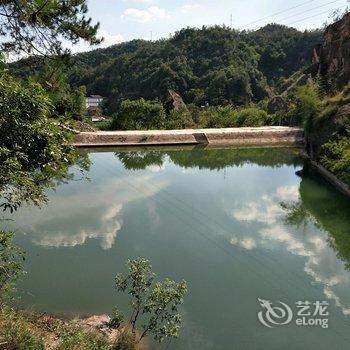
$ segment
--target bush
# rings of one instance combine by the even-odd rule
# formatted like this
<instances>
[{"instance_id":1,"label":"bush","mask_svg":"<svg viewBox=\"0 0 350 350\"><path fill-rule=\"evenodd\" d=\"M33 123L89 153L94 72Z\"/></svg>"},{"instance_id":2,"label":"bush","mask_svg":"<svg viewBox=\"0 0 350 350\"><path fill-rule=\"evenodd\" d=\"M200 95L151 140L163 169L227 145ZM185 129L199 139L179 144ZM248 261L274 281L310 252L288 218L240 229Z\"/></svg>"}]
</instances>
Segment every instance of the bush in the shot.
<instances>
[{"instance_id":1,"label":"bush","mask_svg":"<svg viewBox=\"0 0 350 350\"><path fill-rule=\"evenodd\" d=\"M331 141L323 145L324 156L321 159L321 164L328 169L338 177L349 184L350 184L350 137L345 137L335 141Z\"/></svg>"},{"instance_id":2,"label":"bush","mask_svg":"<svg viewBox=\"0 0 350 350\"><path fill-rule=\"evenodd\" d=\"M204 110L201 114L199 122L201 127L206 128L223 128L227 127L232 126L232 122L235 118L236 110L231 106L226 106L222 107L210 107Z\"/></svg>"},{"instance_id":3,"label":"bush","mask_svg":"<svg viewBox=\"0 0 350 350\"><path fill-rule=\"evenodd\" d=\"M319 90L318 86L314 83L309 83L309 84L299 88L296 94L294 104L290 110L288 114L289 119L291 125L299 125L304 123L305 131L309 132L311 128L315 123L316 119L320 116L321 112L321 99L319 95Z\"/></svg>"},{"instance_id":4,"label":"bush","mask_svg":"<svg viewBox=\"0 0 350 350\"><path fill-rule=\"evenodd\" d=\"M137 100L124 100L121 104L119 110L115 116L112 125L112 129L131 130L159 129L164 128L166 119L166 115L163 106L160 102L154 101L147 101L143 99Z\"/></svg>"},{"instance_id":5,"label":"bush","mask_svg":"<svg viewBox=\"0 0 350 350\"><path fill-rule=\"evenodd\" d=\"M267 125L269 118L267 112L258 108L250 107L252 108L245 108L237 111L235 118L235 120L232 126L237 127L255 127Z\"/></svg>"},{"instance_id":6,"label":"bush","mask_svg":"<svg viewBox=\"0 0 350 350\"><path fill-rule=\"evenodd\" d=\"M256 127L270 124L270 119L266 111L255 107L251 107L238 109L234 109L234 107L230 106L225 106L223 107L212 107L208 109L202 114L200 122L201 127L208 128L214 128L237 127Z\"/></svg>"},{"instance_id":7,"label":"bush","mask_svg":"<svg viewBox=\"0 0 350 350\"><path fill-rule=\"evenodd\" d=\"M97 122L93 122L89 123L89 124L98 129L104 131L112 130L113 124L113 120L109 119L108 119Z\"/></svg>"},{"instance_id":8,"label":"bush","mask_svg":"<svg viewBox=\"0 0 350 350\"><path fill-rule=\"evenodd\" d=\"M75 149L68 144L72 135L50 118L50 112L52 108L51 102L43 88L37 83L22 84L5 74L0 77L0 165L0 196L5 199L6 205L11 205L11 209L15 210L22 201L32 202L36 204L46 198L45 193L38 188L46 184L52 186L49 179L68 178L68 167L76 160L78 155Z\"/></svg>"},{"instance_id":9,"label":"bush","mask_svg":"<svg viewBox=\"0 0 350 350\"><path fill-rule=\"evenodd\" d=\"M194 126L194 122L192 118L191 113L185 108L178 108L180 109L175 109L171 110L168 117L167 116L166 127L168 129L182 129L191 128Z\"/></svg>"}]
</instances>

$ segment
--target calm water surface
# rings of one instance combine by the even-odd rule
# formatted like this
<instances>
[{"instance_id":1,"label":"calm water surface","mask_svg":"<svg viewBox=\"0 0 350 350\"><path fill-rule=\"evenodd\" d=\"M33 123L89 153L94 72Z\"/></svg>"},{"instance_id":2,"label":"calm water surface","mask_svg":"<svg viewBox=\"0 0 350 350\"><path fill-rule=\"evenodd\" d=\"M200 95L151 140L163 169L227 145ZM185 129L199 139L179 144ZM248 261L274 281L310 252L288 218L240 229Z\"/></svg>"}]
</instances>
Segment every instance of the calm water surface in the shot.
<instances>
[{"instance_id":1,"label":"calm water surface","mask_svg":"<svg viewBox=\"0 0 350 350\"><path fill-rule=\"evenodd\" d=\"M24 207L14 216L18 243L27 250L26 275L20 286L21 303L39 310L62 315L81 315L109 313L115 304L127 311L127 299L114 291L114 275L123 270L127 259L141 256L150 259L159 278L185 279L190 287L182 310L184 322L180 338L158 346L153 344L152 349L202 350L211 349L349 349L350 339L350 202L314 174L305 174L302 178L294 174L303 167L294 148L234 149L204 149L200 148L176 150L171 148L151 150L102 149L88 151L92 164L89 174L90 180L72 181L49 193L49 204L41 209ZM278 307L278 301L283 301L296 311L296 301L329 301L329 328L297 326L294 319L290 324L269 329L258 322L258 312L262 310L258 298L268 300Z\"/></svg>"}]
</instances>

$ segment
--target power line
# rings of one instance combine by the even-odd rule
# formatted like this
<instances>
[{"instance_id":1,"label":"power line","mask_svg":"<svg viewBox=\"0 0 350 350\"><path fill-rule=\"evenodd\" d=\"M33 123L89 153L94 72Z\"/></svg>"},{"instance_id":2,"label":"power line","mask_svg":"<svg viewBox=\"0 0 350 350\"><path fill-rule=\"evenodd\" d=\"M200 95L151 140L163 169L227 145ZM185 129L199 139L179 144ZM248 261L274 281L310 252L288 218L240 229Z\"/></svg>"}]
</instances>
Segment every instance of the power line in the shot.
<instances>
[{"instance_id":1,"label":"power line","mask_svg":"<svg viewBox=\"0 0 350 350\"><path fill-rule=\"evenodd\" d=\"M326 6L340 1L344 1L342 0L334 0L336 1L329 2L325 4L318 6L302 12L300 12L296 14L286 17L283 18L278 21L283 21L288 19L293 18L297 16L302 15L302 14L310 12Z\"/></svg>"},{"instance_id":2,"label":"power line","mask_svg":"<svg viewBox=\"0 0 350 350\"><path fill-rule=\"evenodd\" d=\"M315 0L310 0L303 3L286 9L275 13L262 18L256 20L243 25L243 27L251 25L262 21L266 19L268 19L274 16L280 15L281 14L292 10L303 6L314 1Z\"/></svg>"},{"instance_id":3,"label":"power line","mask_svg":"<svg viewBox=\"0 0 350 350\"><path fill-rule=\"evenodd\" d=\"M285 25L289 25L287 26L297 23L310 19L323 15L329 13L329 10L322 12L315 15L303 18L299 20L295 21L285 24ZM339 8L340 9L346 8L348 6L344 6ZM338 9L333 9L333 11L334 11Z\"/></svg>"}]
</instances>

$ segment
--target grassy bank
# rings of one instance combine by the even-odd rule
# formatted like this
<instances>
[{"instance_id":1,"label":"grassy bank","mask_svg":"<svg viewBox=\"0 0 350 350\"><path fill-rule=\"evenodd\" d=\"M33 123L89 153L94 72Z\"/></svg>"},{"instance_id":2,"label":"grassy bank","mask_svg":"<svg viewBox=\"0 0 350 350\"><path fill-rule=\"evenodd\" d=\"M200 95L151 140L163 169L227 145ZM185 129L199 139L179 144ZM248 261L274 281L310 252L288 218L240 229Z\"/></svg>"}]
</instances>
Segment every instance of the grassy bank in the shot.
<instances>
[{"instance_id":1,"label":"grassy bank","mask_svg":"<svg viewBox=\"0 0 350 350\"><path fill-rule=\"evenodd\" d=\"M80 320L66 321L44 315L40 315L29 312L15 310L3 304L0 308L0 349L7 350L91 350L136 350L137 348L133 341L131 336L126 333L121 332L114 340L96 328L83 326Z\"/></svg>"}]
</instances>

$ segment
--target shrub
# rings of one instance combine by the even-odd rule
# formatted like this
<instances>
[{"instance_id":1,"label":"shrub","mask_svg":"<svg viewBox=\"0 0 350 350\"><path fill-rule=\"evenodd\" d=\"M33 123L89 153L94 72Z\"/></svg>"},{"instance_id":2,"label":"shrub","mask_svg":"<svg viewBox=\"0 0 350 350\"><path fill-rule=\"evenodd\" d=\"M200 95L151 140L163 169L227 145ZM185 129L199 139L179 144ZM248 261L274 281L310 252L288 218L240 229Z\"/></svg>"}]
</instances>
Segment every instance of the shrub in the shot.
<instances>
[{"instance_id":1,"label":"shrub","mask_svg":"<svg viewBox=\"0 0 350 350\"><path fill-rule=\"evenodd\" d=\"M227 127L232 126L232 121L234 120L236 112L232 106L226 106L222 107L210 107L204 110L201 114L199 122L201 127L206 128L223 128Z\"/></svg>"},{"instance_id":2,"label":"shrub","mask_svg":"<svg viewBox=\"0 0 350 350\"><path fill-rule=\"evenodd\" d=\"M235 117L235 123L231 126L246 127L255 127L267 125L267 123L269 119L267 112L258 108L250 107L251 108L246 108L238 110Z\"/></svg>"},{"instance_id":3,"label":"shrub","mask_svg":"<svg viewBox=\"0 0 350 350\"><path fill-rule=\"evenodd\" d=\"M295 102L288 114L291 124L291 125L295 125L299 124L304 123L306 133L309 132L311 128L315 123L316 119L321 113L321 99L319 95L319 90L318 86L314 83L311 83L299 88L296 94L295 98Z\"/></svg>"},{"instance_id":4,"label":"shrub","mask_svg":"<svg viewBox=\"0 0 350 350\"><path fill-rule=\"evenodd\" d=\"M323 145L324 156L321 159L321 164L332 172L341 179L350 184L350 137L345 137L341 139L334 141L330 141Z\"/></svg>"},{"instance_id":5,"label":"shrub","mask_svg":"<svg viewBox=\"0 0 350 350\"><path fill-rule=\"evenodd\" d=\"M112 120L108 119L97 122L91 122L91 125L94 127L98 128L100 130L105 131L112 130L113 122Z\"/></svg>"},{"instance_id":6,"label":"shrub","mask_svg":"<svg viewBox=\"0 0 350 350\"><path fill-rule=\"evenodd\" d=\"M168 117L167 116L166 127L168 129L183 129L190 128L194 126L194 123L190 112L185 108L178 108L180 109L175 109L171 110Z\"/></svg>"},{"instance_id":7,"label":"shrub","mask_svg":"<svg viewBox=\"0 0 350 350\"><path fill-rule=\"evenodd\" d=\"M266 111L255 107L251 107L238 109L234 109L234 107L230 106L226 106L222 107L212 107L205 111L202 115L200 123L202 127L207 128L213 128L236 127L253 127L267 125L270 123L270 119Z\"/></svg>"},{"instance_id":8,"label":"shrub","mask_svg":"<svg viewBox=\"0 0 350 350\"><path fill-rule=\"evenodd\" d=\"M164 128L166 119L166 115L163 106L160 102L154 101L147 101L143 99L137 100L124 100L121 104L119 110L115 116L112 125L112 129L133 130L156 129L160 129Z\"/></svg>"}]
</instances>

